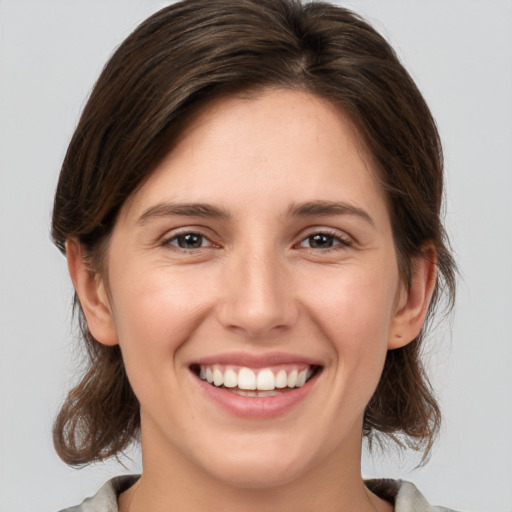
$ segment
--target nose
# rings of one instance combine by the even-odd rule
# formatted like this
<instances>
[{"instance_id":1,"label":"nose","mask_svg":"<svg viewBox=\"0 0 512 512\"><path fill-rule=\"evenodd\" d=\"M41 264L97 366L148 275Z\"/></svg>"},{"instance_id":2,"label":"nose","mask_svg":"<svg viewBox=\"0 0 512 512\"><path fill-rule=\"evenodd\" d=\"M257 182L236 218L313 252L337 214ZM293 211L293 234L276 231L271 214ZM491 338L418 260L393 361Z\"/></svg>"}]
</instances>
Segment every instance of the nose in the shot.
<instances>
[{"instance_id":1,"label":"nose","mask_svg":"<svg viewBox=\"0 0 512 512\"><path fill-rule=\"evenodd\" d=\"M262 339L275 335L290 327L297 321L298 313L298 306L295 299L290 269L286 268L286 264L274 251L253 250L249 249L233 257L224 274L223 292L217 309L219 321L227 328L241 332L245 337Z\"/></svg>"}]
</instances>

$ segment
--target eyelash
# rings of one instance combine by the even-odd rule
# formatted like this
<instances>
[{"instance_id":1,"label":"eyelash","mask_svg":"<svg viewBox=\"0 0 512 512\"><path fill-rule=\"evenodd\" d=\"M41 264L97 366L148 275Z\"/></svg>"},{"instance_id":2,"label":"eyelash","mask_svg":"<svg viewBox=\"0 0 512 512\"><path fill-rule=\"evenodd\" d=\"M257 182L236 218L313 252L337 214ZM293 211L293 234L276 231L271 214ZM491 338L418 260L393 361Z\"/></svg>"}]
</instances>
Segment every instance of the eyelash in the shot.
<instances>
[{"instance_id":1,"label":"eyelash","mask_svg":"<svg viewBox=\"0 0 512 512\"><path fill-rule=\"evenodd\" d=\"M353 246L353 242L348 236L342 236L337 232L326 228L313 231L299 241L294 247L302 248L316 252L326 252L345 249ZM198 231L184 231L182 232L173 234L173 235L164 239L161 244L163 246L171 246L176 250L188 253L198 251L205 248L219 247L214 243L205 235ZM188 248L179 246L179 239L185 237L193 235L201 239L201 246ZM311 243L312 239L321 236L327 237L332 245L328 247L306 247L302 245L308 241ZM202 245L206 241L208 245Z\"/></svg>"}]
</instances>

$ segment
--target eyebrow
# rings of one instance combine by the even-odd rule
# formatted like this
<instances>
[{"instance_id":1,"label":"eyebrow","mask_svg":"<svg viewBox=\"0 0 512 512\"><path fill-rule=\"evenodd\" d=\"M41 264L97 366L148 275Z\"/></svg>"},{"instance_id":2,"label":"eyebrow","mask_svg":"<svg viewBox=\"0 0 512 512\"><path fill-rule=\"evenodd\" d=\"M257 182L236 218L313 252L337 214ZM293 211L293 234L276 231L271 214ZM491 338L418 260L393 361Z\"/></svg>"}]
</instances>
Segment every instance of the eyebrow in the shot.
<instances>
[{"instance_id":1,"label":"eyebrow","mask_svg":"<svg viewBox=\"0 0 512 512\"><path fill-rule=\"evenodd\" d=\"M137 222L138 224L143 225L152 219L170 216L182 216L208 218L226 219L230 218L230 213L221 208L205 203L174 203L167 202L157 204L149 208L140 216Z\"/></svg>"},{"instance_id":2,"label":"eyebrow","mask_svg":"<svg viewBox=\"0 0 512 512\"><path fill-rule=\"evenodd\" d=\"M163 202L155 205L146 210L139 218L137 223L143 225L152 219L170 216L182 216L206 218L212 218L226 220L231 219L231 214L225 209L206 203L181 203ZM343 202L329 201L311 201L298 204L292 204L288 210L288 216L306 217L311 216L350 215L359 217L374 227L376 225L370 215L364 210L355 206Z\"/></svg>"},{"instance_id":3,"label":"eyebrow","mask_svg":"<svg viewBox=\"0 0 512 512\"><path fill-rule=\"evenodd\" d=\"M312 201L293 205L289 209L288 214L291 216L301 216L299 217L316 216L345 215L349 215L358 217L375 227L375 223L369 214L364 210L358 207L343 202L329 201Z\"/></svg>"}]
</instances>

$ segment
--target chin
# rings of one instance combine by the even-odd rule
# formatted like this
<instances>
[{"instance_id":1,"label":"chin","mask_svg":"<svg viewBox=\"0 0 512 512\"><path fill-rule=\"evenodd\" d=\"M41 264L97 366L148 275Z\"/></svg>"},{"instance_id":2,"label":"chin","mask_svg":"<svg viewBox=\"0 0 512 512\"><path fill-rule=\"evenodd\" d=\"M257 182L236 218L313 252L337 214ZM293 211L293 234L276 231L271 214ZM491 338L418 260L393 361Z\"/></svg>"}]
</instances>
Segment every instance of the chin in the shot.
<instances>
[{"instance_id":1,"label":"chin","mask_svg":"<svg viewBox=\"0 0 512 512\"><path fill-rule=\"evenodd\" d=\"M224 482L230 486L238 488L267 489L284 486L299 479L310 471L314 464L313 455L307 447L297 448L301 443L288 443L284 440L275 439L267 441L253 441L249 450L246 443L234 444L227 454L216 454L211 458L217 462L214 466L209 465L208 472L216 479Z\"/></svg>"},{"instance_id":2,"label":"chin","mask_svg":"<svg viewBox=\"0 0 512 512\"><path fill-rule=\"evenodd\" d=\"M213 476L217 479L222 481L232 487L258 490L259 489L268 489L285 486L299 479L308 469L296 464L284 463L275 457L264 460L251 461L249 460L227 461L218 465L215 469Z\"/></svg>"}]
</instances>

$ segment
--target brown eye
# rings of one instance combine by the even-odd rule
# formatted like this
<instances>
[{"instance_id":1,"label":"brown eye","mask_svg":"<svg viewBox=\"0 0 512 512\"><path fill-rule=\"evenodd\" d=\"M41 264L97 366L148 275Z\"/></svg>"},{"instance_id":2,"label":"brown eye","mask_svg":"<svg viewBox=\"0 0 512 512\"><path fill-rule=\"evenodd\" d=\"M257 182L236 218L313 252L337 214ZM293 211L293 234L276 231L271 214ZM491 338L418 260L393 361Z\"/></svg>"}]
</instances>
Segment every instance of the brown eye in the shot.
<instances>
[{"instance_id":1,"label":"brown eye","mask_svg":"<svg viewBox=\"0 0 512 512\"><path fill-rule=\"evenodd\" d=\"M211 244L202 234L190 232L177 235L168 240L167 244L176 246L182 249L198 249L206 246L210 246Z\"/></svg>"},{"instance_id":2,"label":"brown eye","mask_svg":"<svg viewBox=\"0 0 512 512\"><path fill-rule=\"evenodd\" d=\"M309 247L314 248L329 248L333 246L335 241L333 236L324 233L320 233L311 236L307 238L308 244L309 242Z\"/></svg>"}]
</instances>

